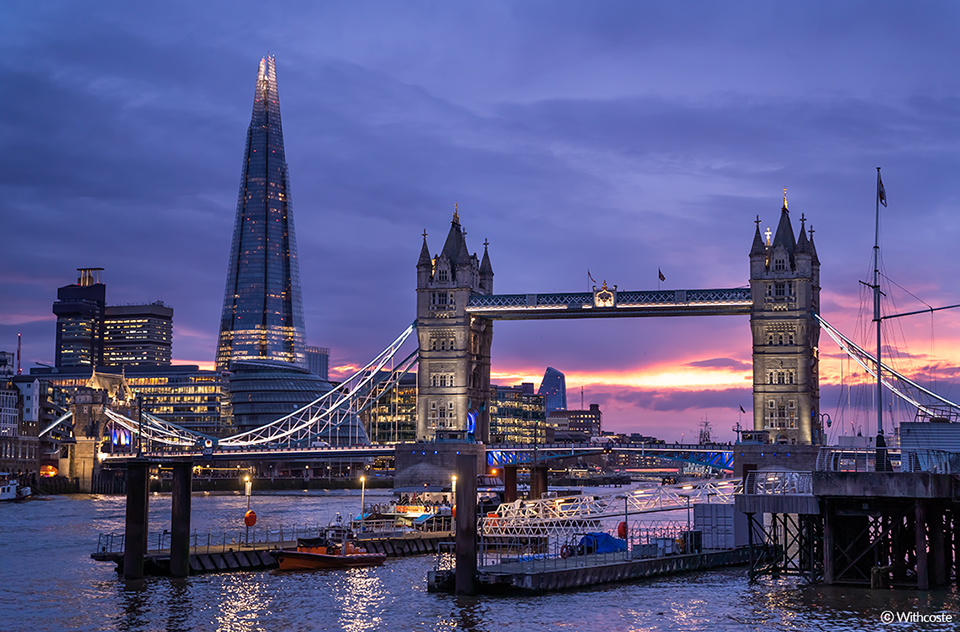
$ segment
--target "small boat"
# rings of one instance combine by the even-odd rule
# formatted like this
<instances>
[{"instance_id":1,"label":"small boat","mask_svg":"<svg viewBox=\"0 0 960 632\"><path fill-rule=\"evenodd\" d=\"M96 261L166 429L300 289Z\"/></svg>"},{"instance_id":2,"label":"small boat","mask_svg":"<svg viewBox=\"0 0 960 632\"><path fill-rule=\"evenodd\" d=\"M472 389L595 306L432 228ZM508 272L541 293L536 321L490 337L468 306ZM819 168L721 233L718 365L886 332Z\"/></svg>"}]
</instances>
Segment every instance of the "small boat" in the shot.
<instances>
[{"instance_id":1,"label":"small boat","mask_svg":"<svg viewBox=\"0 0 960 632\"><path fill-rule=\"evenodd\" d=\"M304 538L298 539L298 545L295 551L286 549L277 551L274 555L278 562L280 570L306 570L351 568L383 565L387 554L377 553L368 553L365 549L355 546L351 541L345 541L340 544L332 544L324 537L308 539Z\"/></svg>"},{"instance_id":2,"label":"small boat","mask_svg":"<svg viewBox=\"0 0 960 632\"><path fill-rule=\"evenodd\" d=\"M31 496L31 488L27 486L21 486L17 477L13 474L5 472L0 472L0 501L15 500L22 500Z\"/></svg>"}]
</instances>

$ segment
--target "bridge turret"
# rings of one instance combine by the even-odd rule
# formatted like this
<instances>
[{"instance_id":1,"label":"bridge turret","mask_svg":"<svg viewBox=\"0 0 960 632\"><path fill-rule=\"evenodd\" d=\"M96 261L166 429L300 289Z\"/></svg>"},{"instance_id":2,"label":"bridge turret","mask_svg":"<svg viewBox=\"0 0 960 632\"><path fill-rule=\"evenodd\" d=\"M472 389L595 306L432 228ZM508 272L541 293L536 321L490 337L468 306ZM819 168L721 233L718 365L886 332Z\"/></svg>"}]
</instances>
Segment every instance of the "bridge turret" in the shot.
<instances>
[{"instance_id":1,"label":"bridge turret","mask_svg":"<svg viewBox=\"0 0 960 632\"><path fill-rule=\"evenodd\" d=\"M493 295L493 282L494 272L488 254L488 243L485 239L484 244L484 253L479 271L480 294Z\"/></svg>"},{"instance_id":2,"label":"bridge turret","mask_svg":"<svg viewBox=\"0 0 960 632\"><path fill-rule=\"evenodd\" d=\"M771 241L768 228L765 241L760 237L759 218L750 254L752 307L751 324L753 340L754 394L754 430L767 430L771 442L793 444L821 443L822 439L818 413L819 391L817 349L819 342L819 326L814 322L811 311L819 308L819 264L813 244L804 231L806 218L801 218L800 239L795 238L785 196L776 233Z\"/></svg>"}]
</instances>

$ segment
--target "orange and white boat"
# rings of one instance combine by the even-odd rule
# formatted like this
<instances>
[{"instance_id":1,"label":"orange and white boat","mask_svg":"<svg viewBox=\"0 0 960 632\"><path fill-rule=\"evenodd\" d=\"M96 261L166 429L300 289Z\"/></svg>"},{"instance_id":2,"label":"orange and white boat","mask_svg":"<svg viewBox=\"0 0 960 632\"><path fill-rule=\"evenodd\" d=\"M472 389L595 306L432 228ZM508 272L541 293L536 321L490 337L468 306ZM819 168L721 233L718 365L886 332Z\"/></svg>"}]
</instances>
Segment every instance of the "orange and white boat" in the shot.
<instances>
[{"instance_id":1,"label":"orange and white boat","mask_svg":"<svg viewBox=\"0 0 960 632\"><path fill-rule=\"evenodd\" d=\"M307 570L349 568L373 566L381 566L384 562L387 555L380 553L369 553L364 549L356 546L348 541L333 546L323 537L312 539L299 539L296 550L279 550L274 555L278 562L280 570Z\"/></svg>"}]
</instances>

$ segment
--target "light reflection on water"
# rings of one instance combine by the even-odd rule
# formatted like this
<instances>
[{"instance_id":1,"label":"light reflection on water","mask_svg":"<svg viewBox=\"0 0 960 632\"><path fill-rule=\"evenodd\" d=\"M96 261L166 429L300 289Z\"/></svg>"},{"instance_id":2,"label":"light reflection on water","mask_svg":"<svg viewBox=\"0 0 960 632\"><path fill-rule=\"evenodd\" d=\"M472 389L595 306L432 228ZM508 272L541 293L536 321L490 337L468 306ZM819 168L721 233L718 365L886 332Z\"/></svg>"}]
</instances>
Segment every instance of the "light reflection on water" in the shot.
<instances>
[{"instance_id":1,"label":"light reflection on water","mask_svg":"<svg viewBox=\"0 0 960 632\"><path fill-rule=\"evenodd\" d=\"M111 565L90 560L98 532L119 532L123 530L124 500L120 497L71 496L0 506L0 630L35 632L74 630L252 632L334 630L464 630L494 632L501 630L653 631L666 630L846 630L881 629L880 612L888 610L931 614L943 609L959 611L957 591L873 591L840 587L804 586L795 579L766 579L751 585L742 568L669 576L651 580L531 597L457 597L426 593L426 575L434 560L430 556L388 560L383 567L334 571L280 573L276 571L192 576L186 579L152 578L125 583ZM345 492L255 495L251 506L258 512L258 528L326 523L338 512L346 516L359 510L358 494ZM200 532L240 532L247 499L239 495L197 494L193 500L193 528ZM151 534L169 527L170 495L151 496ZM887 627L898 630L956 629L952 625L898 624ZM385 502L391 495L381 490L367 490L372 502Z\"/></svg>"}]
</instances>

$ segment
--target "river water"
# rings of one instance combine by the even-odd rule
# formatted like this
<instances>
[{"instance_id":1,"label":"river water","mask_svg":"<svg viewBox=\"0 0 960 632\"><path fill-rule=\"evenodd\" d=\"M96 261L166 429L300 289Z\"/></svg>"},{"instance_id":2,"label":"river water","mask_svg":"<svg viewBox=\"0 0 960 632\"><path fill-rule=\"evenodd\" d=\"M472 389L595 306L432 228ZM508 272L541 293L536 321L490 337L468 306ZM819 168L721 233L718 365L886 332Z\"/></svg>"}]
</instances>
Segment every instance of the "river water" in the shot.
<instances>
[{"instance_id":1,"label":"river water","mask_svg":"<svg viewBox=\"0 0 960 632\"><path fill-rule=\"evenodd\" d=\"M155 578L126 582L115 572L115 565L91 560L99 534L123 532L124 497L75 495L53 497L0 506L0 630L5 632L88 631L262 631L473 630L477 631L526 630L617 631L698 630L960 630L960 599L955 589L932 591L874 591L841 587L807 586L795 578L749 582L744 568L685 574L534 597L457 597L426 593L426 574L435 561L429 556L389 560L380 568L286 573L275 571L202 575L181 579ZM358 491L255 494L251 499L262 529L328 523L335 515L356 513L361 503ZM193 494L192 528L239 538L247 500L239 494ZM170 494L152 494L150 501L150 533L169 528ZM950 612L954 623L910 622L883 624L881 618L885 610L907 618ZM388 490L370 490L366 502L389 502Z\"/></svg>"}]
</instances>

